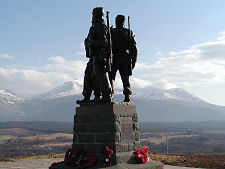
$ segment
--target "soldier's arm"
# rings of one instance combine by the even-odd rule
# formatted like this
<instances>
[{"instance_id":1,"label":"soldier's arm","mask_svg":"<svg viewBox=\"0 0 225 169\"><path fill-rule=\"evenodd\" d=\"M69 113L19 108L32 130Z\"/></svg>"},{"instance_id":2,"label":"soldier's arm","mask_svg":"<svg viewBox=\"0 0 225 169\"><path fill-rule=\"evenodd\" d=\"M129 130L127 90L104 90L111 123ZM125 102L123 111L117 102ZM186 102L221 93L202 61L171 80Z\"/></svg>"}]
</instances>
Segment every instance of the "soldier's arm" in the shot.
<instances>
[{"instance_id":1,"label":"soldier's arm","mask_svg":"<svg viewBox=\"0 0 225 169\"><path fill-rule=\"evenodd\" d=\"M90 58L89 51L89 44L90 42L88 38L89 37L85 38L84 43L86 53L86 57L89 58Z\"/></svg>"},{"instance_id":2,"label":"soldier's arm","mask_svg":"<svg viewBox=\"0 0 225 169\"><path fill-rule=\"evenodd\" d=\"M85 38L84 43L86 53L86 57L89 58L90 58L91 53L90 52L91 48L90 50L91 46L90 40L91 36L91 35L93 31L93 26L91 26L89 30L89 32L87 38Z\"/></svg>"},{"instance_id":3,"label":"soldier's arm","mask_svg":"<svg viewBox=\"0 0 225 169\"><path fill-rule=\"evenodd\" d=\"M130 40L131 44L130 43L131 47L131 51L129 52L131 52L132 62L132 66L134 69L137 59L138 51L136 42L135 38L135 34L131 31L131 42Z\"/></svg>"}]
</instances>

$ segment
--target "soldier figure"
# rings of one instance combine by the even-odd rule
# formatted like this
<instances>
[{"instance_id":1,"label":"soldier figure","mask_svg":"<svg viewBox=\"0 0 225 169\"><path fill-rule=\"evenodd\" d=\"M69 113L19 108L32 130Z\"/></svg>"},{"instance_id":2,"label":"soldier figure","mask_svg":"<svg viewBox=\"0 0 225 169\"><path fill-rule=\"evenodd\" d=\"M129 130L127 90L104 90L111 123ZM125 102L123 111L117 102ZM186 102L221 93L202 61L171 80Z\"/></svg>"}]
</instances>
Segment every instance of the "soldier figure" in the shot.
<instances>
[{"instance_id":1,"label":"soldier figure","mask_svg":"<svg viewBox=\"0 0 225 169\"><path fill-rule=\"evenodd\" d=\"M96 78L93 72L93 57L90 56L89 51L90 46L90 42L88 38L85 38L84 44L85 46L86 53L86 57L89 58L89 62L87 64L85 71L84 81L83 86L83 91L82 93L84 97L85 98L81 100L77 100L76 103L78 104L90 102L92 101L90 99L92 91L94 91L94 95L95 97L93 101L100 101L100 98L101 94L98 86L95 79Z\"/></svg>"},{"instance_id":2,"label":"soldier figure","mask_svg":"<svg viewBox=\"0 0 225 169\"><path fill-rule=\"evenodd\" d=\"M93 9L93 23L91 29L90 27L88 38L90 42L89 55L94 58L93 59L93 72L95 76L102 95L101 101L104 102L111 102L111 85L109 80L109 76L108 72L110 71L110 67L111 67L109 60L109 55L108 44L109 40L107 39L108 35L108 30L104 20L104 10L102 7L98 7Z\"/></svg>"},{"instance_id":3,"label":"soldier figure","mask_svg":"<svg viewBox=\"0 0 225 169\"><path fill-rule=\"evenodd\" d=\"M137 48L136 44L135 37L132 31L129 29L124 28L125 18L125 16L121 15L117 15L115 22L116 22L116 28L113 28L111 34L112 32L112 43L113 59L112 70L110 76L110 77L113 93L114 89L114 83L117 70L119 70L123 84L123 93L125 96L124 102L129 102L130 100L131 91L129 79L129 76L132 75L132 71L135 66L135 65L137 58Z\"/></svg>"}]
</instances>

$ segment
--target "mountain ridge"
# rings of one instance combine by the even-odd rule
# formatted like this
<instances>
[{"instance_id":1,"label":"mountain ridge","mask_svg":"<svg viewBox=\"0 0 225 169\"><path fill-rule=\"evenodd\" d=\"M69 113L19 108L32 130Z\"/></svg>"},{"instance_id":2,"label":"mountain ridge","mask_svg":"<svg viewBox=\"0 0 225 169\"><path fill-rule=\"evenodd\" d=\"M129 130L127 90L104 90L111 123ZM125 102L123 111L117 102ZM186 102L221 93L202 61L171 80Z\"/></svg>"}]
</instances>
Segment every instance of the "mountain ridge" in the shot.
<instances>
[{"instance_id":1,"label":"mountain ridge","mask_svg":"<svg viewBox=\"0 0 225 169\"><path fill-rule=\"evenodd\" d=\"M150 86L143 88L132 88L133 92L131 100L136 106L140 121L193 121L200 120L198 121L211 120L225 120L225 106L219 106L208 103L182 89L178 88L167 90L160 89ZM23 97L12 104L8 104L0 99L0 121L15 120L35 120L66 121L71 120L75 112L76 100L82 98L81 91L82 93L82 84L77 80L69 81L45 93L29 98ZM124 98L121 89L117 89L114 98L114 102L121 102ZM0 96L10 96L13 98L12 91L9 95L5 94ZM9 99L11 97L5 97Z\"/></svg>"}]
</instances>

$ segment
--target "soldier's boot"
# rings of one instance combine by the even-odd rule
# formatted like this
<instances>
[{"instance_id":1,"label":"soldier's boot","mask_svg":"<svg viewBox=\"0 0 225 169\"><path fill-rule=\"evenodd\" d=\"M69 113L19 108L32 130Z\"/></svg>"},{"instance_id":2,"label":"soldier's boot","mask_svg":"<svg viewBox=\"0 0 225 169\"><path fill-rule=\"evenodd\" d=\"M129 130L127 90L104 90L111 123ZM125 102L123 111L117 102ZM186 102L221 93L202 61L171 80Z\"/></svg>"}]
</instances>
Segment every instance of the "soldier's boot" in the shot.
<instances>
[{"instance_id":1,"label":"soldier's boot","mask_svg":"<svg viewBox=\"0 0 225 169\"><path fill-rule=\"evenodd\" d=\"M92 100L95 102L100 102L101 101L100 96L94 96L96 97Z\"/></svg>"},{"instance_id":2,"label":"soldier's boot","mask_svg":"<svg viewBox=\"0 0 225 169\"><path fill-rule=\"evenodd\" d=\"M112 100L110 96L106 97L103 96L101 100L102 103L107 103L112 102Z\"/></svg>"},{"instance_id":3,"label":"soldier's boot","mask_svg":"<svg viewBox=\"0 0 225 169\"><path fill-rule=\"evenodd\" d=\"M124 103L125 102L130 102L130 95L125 95Z\"/></svg>"},{"instance_id":4,"label":"soldier's boot","mask_svg":"<svg viewBox=\"0 0 225 169\"><path fill-rule=\"evenodd\" d=\"M111 97L111 101L113 101L113 98L114 92L111 92L110 97Z\"/></svg>"},{"instance_id":5,"label":"soldier's boot","mask_svg":"<svg viewBox=\"0 0 225 169\"><path fill-rule=\"evenodd\" d=\"M79 104L86 103L90 102L90 97L83 97L85 98L81 100L77 100L76 103Z\"/></svg>"}]
</instances>

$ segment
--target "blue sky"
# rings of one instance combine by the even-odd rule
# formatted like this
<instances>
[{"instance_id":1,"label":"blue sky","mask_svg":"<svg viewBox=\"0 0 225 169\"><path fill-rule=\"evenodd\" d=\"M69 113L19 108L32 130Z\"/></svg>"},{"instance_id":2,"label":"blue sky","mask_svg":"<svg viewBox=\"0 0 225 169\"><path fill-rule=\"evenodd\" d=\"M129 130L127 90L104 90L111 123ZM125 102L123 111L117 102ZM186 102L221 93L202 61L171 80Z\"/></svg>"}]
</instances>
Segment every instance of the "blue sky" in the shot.
<instances>
[{"instance_id":1,"label":"blue sky","mask_svg":"<svg viewBox=\"0 0 225 169\"><path fill-rule=\"evenodd\" d=\"M123 14L126 16L130 15L132 29L135 33L139 51L138 59L138 63L132 79L132 84L139 87L144 87L150 85L161 88L168 89L175 87L180 87L209 102L220 105L225 105L225 24L224 20L225 16L225 1L217 0L212 1L210 0L172 0L168 1L156 0L143 0L139 1L135 0L131 1L127 0L120 1L86 0L44 0L34 1L26 0L14 1L0 0L0 88L6 88L24 95L32 95L44 92L66 81L74 79L78 79L82 81L84 68L87 61L84 55L84 51L82 43L88 32L90 26L92 9L100 5L110 12L111 25L114 25L114 19L117 14Z\"/></svg>"}]
</instances>

